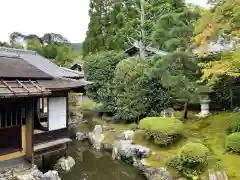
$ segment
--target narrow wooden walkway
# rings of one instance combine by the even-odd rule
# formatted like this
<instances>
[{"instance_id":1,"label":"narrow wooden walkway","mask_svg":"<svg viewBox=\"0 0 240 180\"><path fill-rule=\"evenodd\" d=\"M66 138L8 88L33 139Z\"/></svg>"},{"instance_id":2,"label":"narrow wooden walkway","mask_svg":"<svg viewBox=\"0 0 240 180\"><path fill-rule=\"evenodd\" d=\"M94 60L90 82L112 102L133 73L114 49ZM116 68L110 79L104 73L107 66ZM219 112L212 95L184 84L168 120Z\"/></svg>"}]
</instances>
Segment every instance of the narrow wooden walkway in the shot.
<instances>
[{"instance_id":1,"label":"narrow wooden walkway","mask_svg":"<svg viewBox=\"0 0 240 180\"><path fill-rule=\"evenodd\" d=\"M61 139L56 140L52 141L51 141L44 143L39 144L34 146L34 152L40 151L44 149L50 148L56 146L68 143L72 141L71 139L67 138L63 138Z\"/></svg>"}]
</instances>

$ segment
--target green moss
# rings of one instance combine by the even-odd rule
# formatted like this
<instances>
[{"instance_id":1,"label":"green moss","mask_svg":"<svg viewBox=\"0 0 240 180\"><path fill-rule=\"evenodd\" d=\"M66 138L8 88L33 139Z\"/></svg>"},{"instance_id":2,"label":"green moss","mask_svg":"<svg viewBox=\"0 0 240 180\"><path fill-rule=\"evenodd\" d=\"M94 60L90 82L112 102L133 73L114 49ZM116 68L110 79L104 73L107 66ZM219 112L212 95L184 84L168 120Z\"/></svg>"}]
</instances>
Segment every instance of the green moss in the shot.
<instances>
[{"instance_id":1,"label":"green moss","mask_svg":"<svg viewBox=\"0 0 240 180\"><path fill-rule=\"evenodd\" d=\"M160 167L164 166L170 159L178 154L186 143L191 142L202 143L210 150L210 154L208 158L208 168L214 171L222 169L227 173L230 179L240 179L240 173L239 169L240 165L240 156L236 154L226 153L225 142L226 138L228 135L228 129L231 119L239 117L240 113L234 112L224 112L216 113L206 118L200 119L194 116L195 112L189 112L189 118L183 123L183 134L186 138L181 140L180 142L175 145L168 147L161 147L157 145L150 141L146 141L144 137L144 131L138 130L135 135L133 141L134 143L144 145L149 147L153 151L160 157L160 159L153 157L157 155L152 155L147 159L150 163ZM175 117L181 117L181 112L176 112ZM208 170L201 175L208 177Z\"/></svg>"},{"instance_id":2,"label":"green moss","mask_svg":"<svg viewBox=\"0 0 240 180\"><path fill-rule=\"evenodd\" d=\"M226 148L231 151L239 153L240 151L240 132L235 132L237 133L233 133L229 135L226 139Z\"/></svg>"},{"instance_id":3,"label":"green moss","mask_svg":"<svg viewBox=\"0 0 240 180\"><path fill-rule=\"evenodd\" d=\"M81 132L90 132L91 130L91 129L88 124L81 124L78 126L78 130Z\"/></svg>"},{"instance_id":4,"label":"green moss","mask_svg":"<svg viewBox=\"0 0 240 180\"><path fill-rule=\"evenodd\" d=\"M238 117L232 117L230 121L229 127L228 130L230 133L239 132L240 132L240 118Z\"/></svg>"},{"instance_id":5,"label":"green moss","mask_svg":"<svg viewBox=\"0 0 240 180\"><path fill-rule=\"evenodd\" d=\"M90 99L86 99L82 100L82 102L80 103L80 107L82 110L86 110L93 109L99 106L99 104L98 104L92 100Z\"/></svg>"},{"instance_id":6,"label":"green moss","mask_svg":"<svg viewBox=\"0 0 240 180\"><path fill-rule=\"evenodd\" d=\"M188 161L193 162L197 162L204 163L202 162L206 161L207 154L209 153L209 149L207 147L200 143L187 143L182 149L180 157L187 160Z\"/></svg>"},{"instance_id":7,"label":"green moss","mask_svg":"<svg viewBox=\"0 0 240 180\"><path fill-rule=\"evenodd\" d=\"M154 117L149 117L142 119L140 122L140 128L145 130L155 132L159 132L173 134L177 134L182 132L183 128L183 124L180 120L172 118Z\"/></svg>"}]
</instances>

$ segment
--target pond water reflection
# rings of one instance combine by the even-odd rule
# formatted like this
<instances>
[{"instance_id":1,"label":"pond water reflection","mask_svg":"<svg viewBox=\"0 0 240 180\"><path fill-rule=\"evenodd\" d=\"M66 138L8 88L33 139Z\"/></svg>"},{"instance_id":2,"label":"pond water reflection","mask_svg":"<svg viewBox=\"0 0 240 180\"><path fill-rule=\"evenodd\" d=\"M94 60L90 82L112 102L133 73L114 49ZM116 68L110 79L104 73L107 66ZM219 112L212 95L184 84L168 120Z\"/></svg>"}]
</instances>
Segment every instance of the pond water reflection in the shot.
<instances>
[{"instance_id":1,"label":"pond water reflection","mask_svg":"<svg viewBox=\"0 0 240 180\"><path fill-rule=\"evenodd\" d=\"M92 150L87 142L73 141L69 147L69 155L75 159L76 163L75 167L71 171L67 173L61 173L60 175L62 180L146 180L141 173L130 165L120 161L113 161L110 153L106 152L97 152ZM50 163L55 163L57 158L61 156L50 156Z\"/></svg>"}]
</instances>

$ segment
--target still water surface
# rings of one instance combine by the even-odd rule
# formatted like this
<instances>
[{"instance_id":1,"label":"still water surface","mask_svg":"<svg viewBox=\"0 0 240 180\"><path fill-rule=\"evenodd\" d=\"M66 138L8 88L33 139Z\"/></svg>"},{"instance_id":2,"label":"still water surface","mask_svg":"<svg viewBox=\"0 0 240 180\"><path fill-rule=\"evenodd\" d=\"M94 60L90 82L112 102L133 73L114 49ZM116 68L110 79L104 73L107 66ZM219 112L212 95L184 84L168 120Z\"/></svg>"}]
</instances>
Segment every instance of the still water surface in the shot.
<instances>
[{"instance_id":1,"label":"still water surface","mask_svg":"<svg viewBox=\"0 0 240 180\"><path fill-rule=\"evenodd\" d=\"M139 171L135 169L130 165L120 161L113 161L111 158L111 154L106 152L97 152L91 149L87 142L73 141L69 147L69 155L75 159L76 163L75 167L69 172L60 174L62 180L146 180ZM57 156L51 156L50 162L56 161Z\"/></svg>"}]
</instances>

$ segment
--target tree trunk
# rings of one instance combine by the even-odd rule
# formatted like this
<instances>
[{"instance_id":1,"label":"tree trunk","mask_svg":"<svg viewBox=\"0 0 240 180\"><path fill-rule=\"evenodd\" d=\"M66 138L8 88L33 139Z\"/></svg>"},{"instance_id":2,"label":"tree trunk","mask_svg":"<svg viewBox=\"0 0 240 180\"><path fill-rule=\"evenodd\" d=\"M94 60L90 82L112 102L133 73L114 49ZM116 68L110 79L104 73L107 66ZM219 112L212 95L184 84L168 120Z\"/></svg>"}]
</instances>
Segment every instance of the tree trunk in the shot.
<instances>
[{"instance_id":1,"label":"tree trunk","mask_svg":"<svg viewBox=\"0 0 240 180\"><path fill-rule=\"evenodd\" d=\"M144 0L140 0L140 20L141 24L140 25L141 31L141 35L139 45L140 57L141 59L145 59L146 54L145 51L145 46L144 42L145 38L145 30L143 29L145 21L145 17L144 4Z\"/></svg>"},{"instance_id":2,"label":"tree trunk","mask_svg":"<svg viewBox=\"0 0 240 180\"><path fill-rule=\"evenodd\" d=\"M231 87L229 91L230 91L230 106L232 110L233 108L233 89Z\"/></svg>"},{"instance_id":3,"label":"tree trunk","mask_svg":"<svg viewBox=\"0 0 240 180\"><path fill-rule=\"evenodd\" d=\"M188 101L187 99L184 105L184 108L182 116L183 119L187 119L188 111Z\"/></svg>"}]
</instances>

